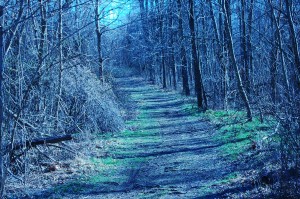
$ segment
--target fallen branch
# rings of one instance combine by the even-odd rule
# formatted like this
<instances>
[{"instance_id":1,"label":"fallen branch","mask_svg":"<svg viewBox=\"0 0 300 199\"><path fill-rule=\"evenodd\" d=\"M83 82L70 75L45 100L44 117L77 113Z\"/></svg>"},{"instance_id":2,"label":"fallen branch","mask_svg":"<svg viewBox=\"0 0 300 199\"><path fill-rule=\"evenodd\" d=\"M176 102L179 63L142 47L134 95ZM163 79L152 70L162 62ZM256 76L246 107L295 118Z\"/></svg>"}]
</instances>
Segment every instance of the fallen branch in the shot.
<instances>
[{"instance_id":1,"label":"fallen branch","mask_svg":"<svg viewBox=\"0 0 300 199\"><path fill-rule=\"evenodd\" d=\"M13 150L17 150L25 148L32 148L37 146L40 145L48 144L53 143L58 143L63 141L72 140L72 136L70 135L62 135L64 136L51 137L47 138L35 139L31 141L26 141L26 142L22 144L18 144L13 147Z\"/></svg>"},{"instance_id":2,"label":"fallen branch","mask_svg":"<svg viewBox=\"0 0 300 199\"><path fill-rule=\"evenodd\" d=\"M10 146L7 146L5 152L7 153L10 151L14 151L22 149L28 149L33 148L39 145L41 145L57 143L64 141L72 140L72 136L70 135L64 135L62 136L58 136L43 138L36 139L30 140L28 140L24 143L20 143L16 144L11 148L8 147Z\"/></svg>"}]
</instances>

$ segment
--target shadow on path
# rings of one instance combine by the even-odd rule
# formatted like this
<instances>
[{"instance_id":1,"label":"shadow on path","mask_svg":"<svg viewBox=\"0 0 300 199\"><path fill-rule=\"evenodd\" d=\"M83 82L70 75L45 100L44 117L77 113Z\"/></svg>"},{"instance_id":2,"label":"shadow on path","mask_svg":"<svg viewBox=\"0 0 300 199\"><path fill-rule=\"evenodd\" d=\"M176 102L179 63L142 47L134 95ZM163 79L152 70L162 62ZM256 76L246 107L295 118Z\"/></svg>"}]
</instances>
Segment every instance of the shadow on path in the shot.
<instances>
[{"instance_id":1,"label":"shadow on path","mask_svg":"<svg viewBox=\"0 0 300 199\"><path fill-rule=\"evenodd\" d=\"M183 102L182 98L179 94L172 92L167 92L146 83L142 78L134 77L128 78L118 78L117 80L120 90L132 98L137 104L137 111L141 114L138 126L134 121L127 126L135 130L133 132L121 133L112 138L120 143L124 143L123 145L117 146L109 151L111 157L118 161L124 161L112 169L113 172L107 170L107 180L102 180L97 183L79 182L71 184L69 189L64 189L65 198L166 198L217 198L222 195L217 193L218 188L213 186L215 182L223 177L230 172L230 167L226 161L218 156L218 152L220 144L213 141L214 131L214 127L208 122L192 116L185 112L182 106ZM117 179L119 180L110 180L110 178ZM124 165L123 162L129 163Z\"/></svg>"}]
</instances>

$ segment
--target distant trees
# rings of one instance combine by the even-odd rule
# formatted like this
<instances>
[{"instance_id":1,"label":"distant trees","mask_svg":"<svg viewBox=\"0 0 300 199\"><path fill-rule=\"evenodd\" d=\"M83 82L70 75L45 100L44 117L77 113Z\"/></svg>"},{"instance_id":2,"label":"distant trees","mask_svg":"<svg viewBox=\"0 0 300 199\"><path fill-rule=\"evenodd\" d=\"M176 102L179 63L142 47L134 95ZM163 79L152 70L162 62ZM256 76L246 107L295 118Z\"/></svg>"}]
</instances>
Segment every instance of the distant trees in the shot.
<instances>
[{"instance_id":1,"label":"distant trees","mask_svg":"<svg viewBox=\"0 0 300 199\"><path fill-rule=\"evenodd\" d=\"M129 52L145 52L128 56L126 60L133 65L138 64L140 69L146 73L149 78L161 84L163 88L180 88L185 95L189 95L191 90L197 96L199 109L205 110L206 102L208 107L215 108L240 108L245 107L248 119L252 119L254 113L268 102L268 106L278 106L283 99L287 104L290 95L299 89L297 85L299 74L298 60L299 56L297 31L299 27L295 21L300 20L295 16L299 8L298 3L287 0L277 2L269 0L263 1L239 1L233 0L229 1L219 0L214 1L194 0L160 0L154 1L138 0L141 20L127 25L126 42L131 44L127 46Z\"/></svg>"},{"instance_id":2,"label":"distant trees","mask_svg":"<svg viewBox=\"0 0 300 199\"><path fill-rule=\"evenodd\" d=\"M294 141L299 139L295 133L300 125L300 111L299 107L300 95L300 66L299 38L300 20L299 16L300 10L300 2L289 0L276 1L272 0L214 0L210 1L200 0L159 0L153 1L139 0L140 19L128 24L126 34L127 52L132 52L127 58L127 65L134 67L138 66L145 75L163 88L174 89L180 89L184 95L193 95L197 97L198 109L204 111L208 108L238 109L245 110L248 122L259 115L263 122L263 115L271 115L276 118L283 129L289 133L284 135L284 146L290 146L284 149L285 157L290 157L294 165L299 164L299 158L296 158L296 151L294 159L288 155L288 151L297 146ZM177 81L165 81L173 79ZM167 57L171 55L171 60Z\"/></svg>"}]
</instances>

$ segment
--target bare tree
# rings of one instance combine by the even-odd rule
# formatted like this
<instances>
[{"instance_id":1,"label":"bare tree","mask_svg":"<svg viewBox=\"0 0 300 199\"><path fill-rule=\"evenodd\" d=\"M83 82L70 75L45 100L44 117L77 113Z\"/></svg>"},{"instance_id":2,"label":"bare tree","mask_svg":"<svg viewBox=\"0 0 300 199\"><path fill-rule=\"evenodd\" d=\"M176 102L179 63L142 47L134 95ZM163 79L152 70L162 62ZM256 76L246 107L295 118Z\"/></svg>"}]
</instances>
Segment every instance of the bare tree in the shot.
<instances>
[{"instance_id":1,"label":"bare tree","mask_svg":"<svg viewBox=\"0 0 300 199\"><path fill-rule=\"evenodd\" d=\"M188 79L187 66L187 62L186 51L184 45L183 29L182 8L182 2L181 0L177 0L178 12L178 32L180 48L180 53L181 69L182 83L183 93L188 96L189 94L190 96L190 91Z\"/></svg>"},{"instance_id":2,"label":"bare tree","mask_svg":"<svg viewBox=\"0 0 300 199\"><path fill-rule=\"evenodd\" d=\"M229 55L232 62L237 80L239 92L242 98L246 108L248 120L251 121L252 119L252 114L249 101L243 84L239 70L236 59L235 55L234 46L233 48L232 32L231 23L229 22L230 18L228 15L228 11L227 4L225 4L224 3L223 8L225 19L225 29L227 33L228 37L228 45Z\"/></svg>"},{"instance_id":3,"label":"bare tree","mask_svg":"<svg viewBox=\"0 0 300 199\"><path fill-rule=\"evenodd\" d=\"M99 70L98 68L99 74L99 78L102 79L103 77L103 66L102 49L101 45L102 37L101 27L100 20L101 19L100 12L100 4L99 0L95 0L94 6L95 14L95 19L94 17L96 29L97 41L98 58Z\"/></svg>"},{"instance_id":4,"label":"bare tree","mask_svg":"<svg viewBox=\"0 0 300 199\"><path fill-rule=\"evenodd\" d=\"M292 5L292 1L290 0L285 0L285 2L287 13L287 17L290 31L290 35L291 39L292 47L294 58L295 65L297 73L298 85L299 89L300 87L300 58L298 44L297 40L296 33L293 20L291 11Z\"/></svg>"},{"instance_id":5,"label":"bare tree","mask_svg":"<svg viewBox=\"0 0 300 199\"><path fill-rule=\"evenodd\" d=\"M3 142L4 137L2 123L3 125L3 86L2 88L3 82L3 78L4 58L4 33L3 29L4 19L4 5L0 5L0 152L1 150L0 157L0 196L2 199L3 195L4 188L5 182L5 176L4 161L3 146L4 143Z\"/></svg>"},{"instance_id":6,"label":"bare tree","mask_svg":"<svg viewBox=\"0 0 300 199\"><path fill-rule=\"evenodd\" d=\"M192 60L194 73L195 93L196 91L197 101L198 108L204 111L207 109L207 103L205 99L205 94L203 86L201 74L200 69L200 62L197 54L196 39L195 21L194 12L194 2L193 0L189 0L189 24L191 35L191 40L192 56Z\"/></svg>"}]
</instances>

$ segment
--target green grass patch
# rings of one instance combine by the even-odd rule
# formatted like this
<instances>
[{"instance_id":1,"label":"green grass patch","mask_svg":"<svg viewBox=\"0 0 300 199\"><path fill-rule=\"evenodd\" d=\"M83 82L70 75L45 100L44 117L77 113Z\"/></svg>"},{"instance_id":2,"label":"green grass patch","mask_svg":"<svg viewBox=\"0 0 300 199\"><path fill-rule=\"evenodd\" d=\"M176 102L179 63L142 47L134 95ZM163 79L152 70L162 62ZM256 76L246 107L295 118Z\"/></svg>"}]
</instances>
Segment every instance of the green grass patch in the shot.
<instances>
[{"instance_id":1,"label":"green grass patch","mask_svg":"<svg viewBox=\"0 0 300 199\"><path fill-rule=\"evenodd\" d=\"M237 160L238 156L250 150L252 142L261 141L263 137L265 137L271 134L275 127L276 123L275 119L268 117L264 118L264 123L261 122L258 116L255 116L251 122L247 121L246 112L242 111L230 110L227 111L223 110L208 110L204 113L199 111L196 104L187 103L182 106L183 110L191 115L191 117L200 117L208 120L217 126L216 134L214 137L215 141L220 142L225 144L220 148L220 153L225 156L233 160Z\"/></svg>"},{"instance_id":2,"label":"green grass patch","mask_svg":"<svg viewBox=\"0 0 300 199\"><path fill-rule=\"evenodd\" d=\"M219 128L215 137L216 140L225 143L221 148L222 153L232 159L237 159L239 155L251 150L251 146L253 142L261 141L263 137L269 135L275 127L275 123L269 122L261 123L259 119L255 116L251 122L245 122L245 113L236 113L233 119L231 114L220 113L216 114L219 116L214 118L216 124L219 124ZM220 120L218 117L221 117Z\"/></svg>"},{"instance_id":3,"label":"green grass patch","mask_svg":"<svg viewBox=\"0 0 300 199\"><path fill-rule=\"evenodd\" d=\"M141 130L135 131L130 130L126 130L122 132L121 135L121 136L128 137L140 137L151 136L150 132Z\"/></svg>"},{"instance_id":4,"label":"green grass patch","mask_svg":"<svg viewBox=\"0 0 300 199\"><path fill-rule=\"evenodd\" d=\"M144 152L142 148L137 148L139 145L161 141L160 137L153 130L146 130L145 128L157 125L159 125L154 118L151 118L151 112L147 110L143 109L145 102L141 101L139 111L135 119L130 120L126 122L127 129L121 132L117 133L113 133L105 134L99 137L99 139L103 139L115 143L105 149L109 152L109 156L104 158L91 158L90 162L100 169L99 172L92 176L86 179L85 181L91 184L112 183L121 183L126 181L128 177L128 172L123 172L125 171L138 168L141 164L150 158L139 157L135 157L140 153ZM137 94L133 94L133 99L140 99L144 95ZM136 158L121 158L124 157L128 157L128 156Z\"/></svg>"},{"instance_id":5,"label":"green grass patch","mask_svg":"<svg viewBox=\"0 0 300 199\"><path fill-rule=\"evenodd\" d=\"M190 103L185 103L181 106L184 112L189 113L190 116L195 117L204 116L204 113L200 112L196 104Z\"/></svg>"},{"instance_id":6,"label":"green grass patch","mask_svg":"<svg viewBox=\"0 0 300 199\"><path fill-rule=\"evenodd\" d=\"M117 159L115 159L111 157L106 157L108 158L103 158L99 159L93 158L99 163L98 161L101 161L102 164L107 165L120 165L121 163L122 162Z\"/></svg>"},{"instance_id":7,"label":"green grass patch","mask_svg":"<svg viewBox=\"0 0 300 199\"><path fill-rule=\"evenodd\" d=\"M231 143L227 143L221 146L219 149L223 156L226 156L228 159L233 160L237 160L239 155L240 155L250 150L251 146L251 142L248 138L247 140L244 140L236 142Z\"/></svg>"}]
</instances>

